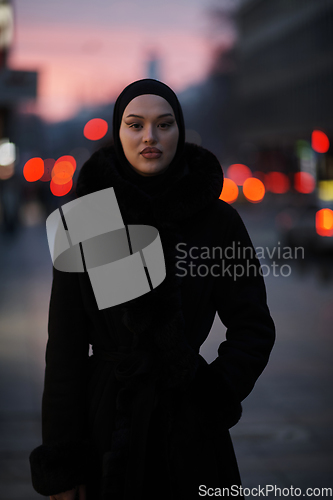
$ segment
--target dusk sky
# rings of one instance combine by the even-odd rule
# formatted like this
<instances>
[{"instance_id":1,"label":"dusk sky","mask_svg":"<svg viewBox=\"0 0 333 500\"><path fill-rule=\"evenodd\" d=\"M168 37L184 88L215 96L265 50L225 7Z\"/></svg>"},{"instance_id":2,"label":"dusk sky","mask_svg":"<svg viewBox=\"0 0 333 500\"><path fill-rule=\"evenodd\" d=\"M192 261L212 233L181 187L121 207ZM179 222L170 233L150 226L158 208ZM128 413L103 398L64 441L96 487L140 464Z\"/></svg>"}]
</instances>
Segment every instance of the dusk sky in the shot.
<instances>
[{"instance_id":1,"label":"dusk sky","mask_svg":"<svg viewBox=\"0 0 333 500\"><path fill-rule=\"evenodd\" d=\"M81 106L113 101L126 85L138 79L147 77L147 63L153 49L160 56L159 78L178 92L205 79L209 71L214 47L222 45L228 46L233 40L233 31L227 26L218 30L209 12L213 7L230 4L230 0L170 0L166 1L150 0L47 0L13 0L15 12L15 38L10 57L10 66L14 69L38 70L39 74L38 102L34 108L30 105L28 109L38 111L44 118L54 121L72 116Z\"/></svg>"}]
</instances>

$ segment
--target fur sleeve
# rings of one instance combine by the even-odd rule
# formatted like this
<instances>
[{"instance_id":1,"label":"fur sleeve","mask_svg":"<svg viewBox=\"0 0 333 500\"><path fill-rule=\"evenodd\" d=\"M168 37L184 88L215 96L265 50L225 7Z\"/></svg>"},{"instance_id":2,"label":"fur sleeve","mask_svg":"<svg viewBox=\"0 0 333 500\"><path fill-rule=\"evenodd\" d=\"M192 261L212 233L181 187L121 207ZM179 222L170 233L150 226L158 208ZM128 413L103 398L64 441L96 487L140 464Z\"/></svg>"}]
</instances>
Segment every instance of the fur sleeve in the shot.
<instances>
[{"instance_id":1,"label":"fur sleeve","mask_svg":"<svg viewBox=\"0 0 333 500\"><path fill-rule=\"evenodd\" d=\"M69 442L65 444L53 445L41 445L32 451L29 458L31 470L32 484L35 490L42 495L49 496L61 493L74 488L78 485L85 483L88 471L87 467L89 455L89 444L82 442Z\"/></svg>"}]
</instances>

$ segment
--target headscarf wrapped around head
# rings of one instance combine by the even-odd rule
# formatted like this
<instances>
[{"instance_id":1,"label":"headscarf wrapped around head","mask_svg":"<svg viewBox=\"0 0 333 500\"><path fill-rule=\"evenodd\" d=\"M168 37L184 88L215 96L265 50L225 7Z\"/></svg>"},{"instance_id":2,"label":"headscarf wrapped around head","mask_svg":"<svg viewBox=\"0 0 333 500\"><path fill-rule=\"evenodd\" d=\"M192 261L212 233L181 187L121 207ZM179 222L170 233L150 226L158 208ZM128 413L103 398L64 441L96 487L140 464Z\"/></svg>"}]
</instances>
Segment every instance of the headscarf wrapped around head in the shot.
<instances>
[{"instance_id":1,"label":"headscarf wrapped around head","mask_svg":"<svg viewBox=\"0 0 333 500\"><path fill-rule=\"evenodd\" d=\"M127 86L119 95L115 103L113 114L113 141L114 147L118 161L121 175L130 181L134 183L148 194L152 194L165 188L184 174L185 163L183 159L185 140L185 129L183 113L179 100L173 90L165 84L159 81L152 79L142 79L134 82ZM136 97L144 94L151 94L158 95L165 99L172 107L179 130L179 137L176 152L169 166L161 173L151 176L143 176L136 171L127 159L123 150L119 134L123 113L128 104Z\"/></svg>"}]
</instances>

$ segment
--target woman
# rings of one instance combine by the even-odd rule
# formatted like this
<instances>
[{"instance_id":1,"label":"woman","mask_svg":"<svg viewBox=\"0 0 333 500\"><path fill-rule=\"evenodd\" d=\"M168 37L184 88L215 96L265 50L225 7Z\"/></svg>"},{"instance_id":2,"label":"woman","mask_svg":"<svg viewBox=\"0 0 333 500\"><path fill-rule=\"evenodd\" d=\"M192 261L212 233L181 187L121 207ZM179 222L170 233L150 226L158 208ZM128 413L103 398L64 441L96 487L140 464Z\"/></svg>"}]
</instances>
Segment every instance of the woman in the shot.
<instances>
[{"instance_id":1,"label":"woman","mask_svg":"<svg viewBox=\"0 0 333 500\"><path fill-rule=\"evenodd\" d=\"M77 196L81 196L113 187L125 224L151 225L158 229L162 244L167 274L163 282L148 293L119 305L99 311L87 273L54 272L49 317L49 334L42 411L43 444L32 452L30 458L33 485L37 492L56 500L89 499L169 499L197 498L210 488L240 488L240 478L228 429L237 423L241 415L241 402L250 392L267 363L275 338L274 325L267 306L265 286L250 238L237 211L219 198L223 184L223 173L217 158L204 148L185 142L185 129L181 106L174 92L163 83L149 78L132 83L122 91L115 104L113 118L113 144L97 151L82 167L77 184ZM217 358L209 365L198 352L209 334L216 312L227 328L226 338L219 346ZM93 345L93 356L88 356L89 344Z\"/></svg>"}]
</instances>

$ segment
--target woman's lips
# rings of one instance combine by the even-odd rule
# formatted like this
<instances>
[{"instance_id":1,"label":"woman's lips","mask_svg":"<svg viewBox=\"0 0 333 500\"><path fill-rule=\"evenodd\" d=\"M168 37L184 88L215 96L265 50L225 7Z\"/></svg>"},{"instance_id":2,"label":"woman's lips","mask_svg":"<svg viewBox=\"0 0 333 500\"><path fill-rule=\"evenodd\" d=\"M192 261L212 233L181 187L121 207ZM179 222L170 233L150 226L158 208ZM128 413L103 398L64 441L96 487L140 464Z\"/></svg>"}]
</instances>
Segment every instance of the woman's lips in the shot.
<instances>
[{"instance_id":1,"label":"woman's lips","mask_svg":"<svg viewBox=\"0 0 333 500\"><path fill-rule=\"evenodd\" d=\"M159 158L160 157L162 153L158 152L147 152L145 153L140 153L146 158L152 159L156 158Z\"/></svg>"}]
</instances>

